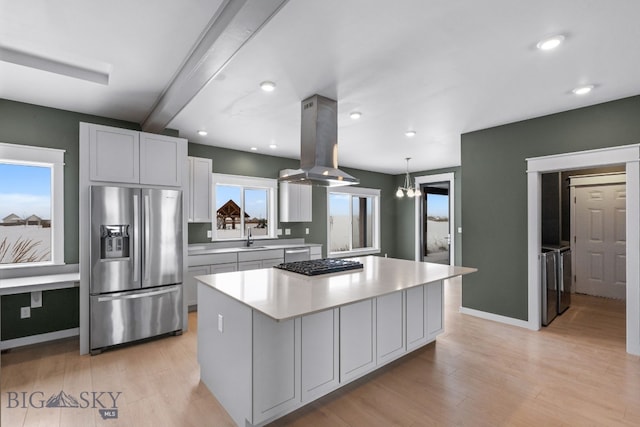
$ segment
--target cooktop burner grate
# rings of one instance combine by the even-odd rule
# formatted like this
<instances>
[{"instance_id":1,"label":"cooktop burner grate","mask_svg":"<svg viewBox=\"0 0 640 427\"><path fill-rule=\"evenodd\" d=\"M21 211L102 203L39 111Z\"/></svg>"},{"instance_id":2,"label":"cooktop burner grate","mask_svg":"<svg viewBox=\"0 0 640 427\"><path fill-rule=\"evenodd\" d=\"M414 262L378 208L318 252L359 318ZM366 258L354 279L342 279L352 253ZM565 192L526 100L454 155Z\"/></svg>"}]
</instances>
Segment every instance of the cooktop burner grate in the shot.
<instances>
[{"instance_id":1,"label":"cooktop burner grate","mask_svg":"<svg viewBox=\"0 0 640 427\"><path fill-rule=\"evenodd\" d=\"M355 261L339 259L328 259L322 259L306 261L302 261L283 263L273 266L276 268L309 276L319 275L358 269L363 269L363 264L359 262Z\"/></svg>"}]
</instances>

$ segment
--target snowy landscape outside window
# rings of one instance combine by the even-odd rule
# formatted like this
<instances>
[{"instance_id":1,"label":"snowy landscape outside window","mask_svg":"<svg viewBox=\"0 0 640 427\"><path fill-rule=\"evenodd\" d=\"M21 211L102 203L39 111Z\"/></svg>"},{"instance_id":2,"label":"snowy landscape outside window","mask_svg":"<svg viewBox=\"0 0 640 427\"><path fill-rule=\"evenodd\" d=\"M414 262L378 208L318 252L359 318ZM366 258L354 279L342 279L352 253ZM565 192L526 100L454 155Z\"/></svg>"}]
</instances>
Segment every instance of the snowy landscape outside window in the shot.
<instances>
[{"instance_id":1,"label":"snowy landscape outside window","mask_svg":"<svg viewBox=\"0 0 640 427\"><path fill-rule=\"evenodd\" d=\"M61 264L63 260L63 188L63 151L0 143L0 268L54 264Z\"/></svg>"},{"instance_id":2,"label":"snowy landscape outside window","mask_svg":"<svg viewBox=\"0 0 640 427\"><path fill-rule=\"evenodd\" d=\"M335 189L328 188L328 240L329 256L343 256L351 254L365 254L376 253L380 251L379 234L379 202L380 190L355 187L339 187Z\"/></svg>"}]
</instances>

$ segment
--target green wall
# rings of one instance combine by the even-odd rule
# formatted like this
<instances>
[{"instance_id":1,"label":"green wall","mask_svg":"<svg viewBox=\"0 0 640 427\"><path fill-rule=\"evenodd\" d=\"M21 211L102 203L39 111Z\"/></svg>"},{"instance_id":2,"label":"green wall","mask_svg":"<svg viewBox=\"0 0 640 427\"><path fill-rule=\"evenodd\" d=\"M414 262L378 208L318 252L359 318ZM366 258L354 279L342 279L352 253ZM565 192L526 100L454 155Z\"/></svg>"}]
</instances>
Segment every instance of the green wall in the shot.
<instances>
[{"instance_id":1,"label":"green wall","mask_svg":"<svg viewBox=\"0 0 640 427\"><path fill-rule=\"evenodd\" d=\"M415 260L415 241L416 237L415 228L415 199L405 198L395 200L397 222L396 231L397 235L395 257L412 260ZM460 167L433 170L417 172L410 174L411 183L418 177L447 173L454 173L454 201L455 209L454 216L455 228L459 227L461 222L461 190ZM456 232L453 237L454 245L454 265L462 265L462 258L461 235ZM394 193L398 186L404 186L405 174L395 176Z\"/></svg>"},{"instance_id":2,"label":"green wall","mask_svg":"<svg viewBox=\"0 0 640 427\"><path fill-rule=\"evenodd\" d=\"M189 143L188 154L192 156L212 159L213 165L213 172L220 173L269 178L277 178L281 169L298 169L300 160L289 159L193 143ZM393 196L395 190L394 177L390 175L340 167L347 172L360 179L360 187L377 188L381 189L381 254L387 253L389 257L395 255L395 202ZM312 194L313 216L313 222L291 223L279 223L277 227L283 229L287 228L291 229L291 236L280 236L286 238L304 238L306 242L323 244L323 254L326 255L327 218L326 205L327 200L325 187L314 186ZM206 233L212 228L210 223L189 224L189 243L202 243L211 242ZM310 229L309 235L304 234L306 228Z\"/></svg>"},{"instance_id":3,"label":"green wall","mask_svg":"<svg viewBox=\"0 0 640 427\"><path fill-rule=\"evenodd\" d=\"M465 266L476 267L479 271L463 278L462 306L527 321L527 191L526 158L632 144L640 142L640 95L593 106L470 133L462 135L461 156L462 222L463 231L462 252Z\"/></svg>"}]
</instances>

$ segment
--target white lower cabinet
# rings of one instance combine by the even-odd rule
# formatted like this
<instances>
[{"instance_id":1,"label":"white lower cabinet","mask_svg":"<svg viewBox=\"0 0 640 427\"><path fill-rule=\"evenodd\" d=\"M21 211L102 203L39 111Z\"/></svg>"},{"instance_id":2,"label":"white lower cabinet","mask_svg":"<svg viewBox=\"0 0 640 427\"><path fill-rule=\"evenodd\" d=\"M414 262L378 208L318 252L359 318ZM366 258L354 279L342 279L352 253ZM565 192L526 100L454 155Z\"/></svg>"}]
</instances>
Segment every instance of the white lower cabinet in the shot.
<instances>
[{"instance_id":1,"label":"white lower cabinet","mask_svg":"<svg viewBox=\"0 0 640 427\"><path fill-rule=\"evenodd\" d=\"M195 309L197 302L197 281L195 280L195 276L205 275L210 274L210 266L194 266L192 267L188 267L186 280L183 281L184 287L184 298L187 306L191 310Z\"/></svg>"},{"instance_id":2,"label":"white lower cabinet","mask_svg":"<svg viewBox=\"0 0 640 427\"><path fill-rule=\"evenodd\" d=\"M238 271L246 271L251 270L258 269L262 268L262 261L260 260L256 260L252 261L242 261L238 262Z\"/></svg>"},{"instance_id":3,"label":"white lower cabinet","mask_svg":"<svg viewBox=\"0 0 640 427\"><path fill-rule=\"evenodd\" d=\"M309 402L331 391L337 387L339 382L339 344L338 340L339 332L339 318L338 309L334 309L308 315L301 317L301 368L302 402Z\"/></svg>"},{"instance_id":4,"label":"white lower cabinet","mask_svg":"<svg viewBox=\"0 0 640 427\"><path fill-rule=\"evenodd\" d=\"M269 250L255 251L246 251L238 254L238 271L244 271L265 268L269 268L284 262L284 249L267 249Z\"/></svg>"},{"instance_id":5,"label":"white lower cabinet","mask_svg":"<svg viewBox=\"0 0 640 427\"><path fill-rule=\"evenodd\" d=\"M322 249L323 248L314 246L310 248L310 260L312 260L321 259L322 257Z\"/></svg>"},{"instance_id":6,"label":"white lower cabinet","mask_svg":"<svg viewBox=\"0 0 640 427\"><path fill-rule=\"evenodd\" d=\"M426 294L424 285L411 288L406 290L405 297L406 327L406 345L408 352L425 344L428 340L427 333L426 312L425 314L426 300Z\"/></svg>"},{"instance_id":7,"label":"white lower cabinet","mask_svg":"<svg viewBox=\"0 0 640 427\"><path fill-rule=\"evenodd\" d=\"M253 424L257 424L267 420L272 417L286 412L290 409L300 405L301 398L300 375L300 318L278 322L254 310L253 319Z\"/></svg>"},{"instance_id":8,"label":"white lower cabinet","mask_svg":"<svg viewBox=\"0 0 640 427\"><path fill-rule=\"evenodd\" d=\"M215 274L219 273L232 272L238 271L237 263L225 263L223 264L215 264L210 266L210 274Z\"/></svg>"},{"instance_id":9,"label":"white lower cabinet","mask_svg":"<svg viewBox=\"0 0 640 427\"><path fill-rule=\"evenodd\" d=\"M396 292L391 294L386 295L376 298L376 310L377 364L381 365L402 355L405 351L405 339L404 326L405 322L404 307L405 292Z\"/></svg>"},{"instance_id":10,"label":"white lower cabinet","mask_svg":"<svg viewBox=\"0 0 640 427\"><path fill-rule=\"evenodd\" d=\"M375 299L370 299L340 307L340 326L339 330L340 348L340 383L345 382L358 377L374 368L376 364L376 354L375 313Z\"/></svg>"},{"instance_id":11,"label":"white lower cabinet","mask_svg":"<svg viewBox=\"0 0 640 427\"><path fill-rule=\"evenodd\" d=\"M425 285L426 294L426 317L427 323L426 327L427 339L429 341L435 340L436 336L443 332L444 328L443 307L443 281L438 282Z\"/></svg>"},{"instance_id":12,"label":"white lower cabinet","mask_svg":"<svg viewBox=\"0 0 640 427\"><path fill-rule=\"evenodd\" d=\"M197 306L197 282L195 279L196 276L237 271L237 265L236 261L231 263L224 263L208 265L194 266L188 267L187 276L183 282L184 298L186 304L190 311L194 311Z\"/></svg>"}]
</instances>

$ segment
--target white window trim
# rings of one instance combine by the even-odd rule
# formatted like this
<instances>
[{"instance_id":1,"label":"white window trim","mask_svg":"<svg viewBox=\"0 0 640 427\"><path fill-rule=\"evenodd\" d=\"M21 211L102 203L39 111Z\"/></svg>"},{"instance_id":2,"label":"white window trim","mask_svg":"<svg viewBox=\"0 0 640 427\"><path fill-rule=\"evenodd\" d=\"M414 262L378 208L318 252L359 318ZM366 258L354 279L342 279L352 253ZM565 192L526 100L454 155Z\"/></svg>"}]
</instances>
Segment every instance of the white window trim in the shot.
<instances>
[{"instance_id":1,"label":"white window trim","mask_svg":"<svg viewBox=\"0 0 640 427\"><path fill-rule=\"evenodd\" d=\"M376 189L357 187L327 187L327 197L326 201L327 217L327 256L330 258L376 254L380 253L380 197L381 191ZM355 195L367 197L373 196L373 215L374 219L373 240L373 244L370 248L357 249L353 249L349 251L330 252L331 245L330 236L330 194L340 194Z\"/></svg>"},{"instance_id":2,"label":"white window trim","mask_svg":"<svg viewBox=\"0 0 640 427\"><path fill-rule=\"evenodd\" d=\"M263 188L269 190L268 201L269 205L268 210L268 234L265 236L255 236L255 240L262 239L271 239L276 238L276 230L278 214L277 209L277 185L278 181L275 179L234 175L227 174L213 173L212 198L212 203L215 203L216 197L216 185L240 186L246 188ZM217 238L216 232L217 230L217 216L215 206L212 206L212 230L211 237L212 241L223 241L244 240L246 236L241 238L223 239ZM244 230L241 230L242 235L244 236Z\"/></svg>"},{"instance_id":3,"label":"white window trim","mask_svg":"<svg viewBox=\"0 0 640 427\"><path fill-rule=\"evenodd\" d=\"M4 143L0 143L0 158L3 162L37 166L52 167L51 200L52 205L51 220L51 260L46 262L32 263L8 264L0 266L0 269L13 268L26 268L47 265L64 265L64 156L65 150L38 147Z\"/></svg>"}]
</instances>

